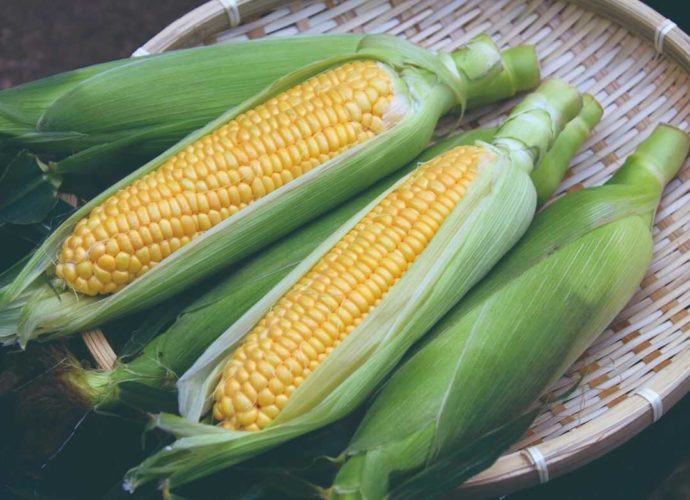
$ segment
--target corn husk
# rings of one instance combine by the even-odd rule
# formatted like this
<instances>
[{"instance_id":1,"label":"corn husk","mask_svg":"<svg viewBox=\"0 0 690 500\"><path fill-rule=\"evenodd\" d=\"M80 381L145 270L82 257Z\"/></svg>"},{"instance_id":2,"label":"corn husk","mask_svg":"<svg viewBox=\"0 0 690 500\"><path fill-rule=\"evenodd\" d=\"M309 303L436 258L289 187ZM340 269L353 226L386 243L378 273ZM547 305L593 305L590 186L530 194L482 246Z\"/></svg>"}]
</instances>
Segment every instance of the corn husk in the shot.
<instances>
[{"instance_id":1,"label":"corn husk","mask_svg":"<svg viewBox=\"0 0 690 500\"><path fill-rule=\"evenodd\" d=\"M650 230L663 189L682 165L690 147L690 136L676 129L660 125L605 185L564 196L540 213L525 236L492 273L461 302L434 329L412 356L395 372L369 408L346 453L349 458L330 491L330 498L437 498L489 464L523 432L537 413L529 412L534 402L565 371L626 304L637 288L651 260L653 243Z\"/></svg>"},{"instance_id":2,"label":"corn husk","mask_svg":"<svg viewBox=\"0 0 690 500\"><path fill-rule=\"evenodd\" d=\"M453 57L461 56L475 65L466 71L476 78L489 81L503 69L500 51L489 37L478 37L465 49L451 55L435 55L406 42L389 37L369 36L362 40L356 54L329 58L305 67L279 80L258 95L233 108L95 198L78 210L47 239L11 284L0 290L0 342L26 344L29 340L69 334L152 305L190 286L222 267L236 262L389 174L417 155L428 141L440 116L451 108L465 105L468 78L465 71L456 70ZM48 283L59 248L79 220L110 195L156 168L173 155L228 120L312 76L331 67L358 58L372 58L385 64L393 71L395 92L402 98L399 121L370 141L353 148L255 202L203 234L120 291L109 296L87 297ZM5 318L2 311L21 309L19 323L13 323ZM479 51L483 58L468 57L465 52Z\"/></svg>"},{"instance_id":3,"label":"corn husk","mask_svg":"<svg viewBox=\"0 0 690 500\"><path fill-rule=\"evenodd\" d=\"M450 214L422 254L375 308L292 395L286 406L270 426L258 432L230 431L197 422L208 409L211 394L227 356L271 306L384 196L399 183L392 186L343 225L212 344L179 381L180 411L188 420L163 414L157 424L181 438L128 473L126 487L130 489L157 478L167 478L172 487L206 475L252 456L270 447L323 426L345 415L364 399L417 339L479 280L524 232L532 216L536 203L536 194L528 174L540 161L563 126L579 112L582 100L576 90L554 79L544 84L517 107L506 122L496 133L491 151L464 197ZM528 124L534 132L532 138L523 131Z\"/></svg>"},{"instance_id":4,"label":"corn husk","mask_svg":"<svg viewBox=\"0 0 690 500\"><path fill-rule=\"evenodd\" d=\"M26 133L35 132L37 124L42 114L61 96L73 90L91 78L107 71L131 62L131 60L121 60L78 69L45 78L0 91L0 138L4 143L9 142L8 138L14 138Z\"/></svg>"},{"instance_id":5,"label":"corn husk","mask_svg":"<svg viewBox=\"0 0 690 500\"><path fill-rule=\"evenodd\" d=\"M537 191L539 205L546 202L551 195L557 188L564 176L571 161L563 161L563 159L572 159L590 133L592 129L600 120L604 110L592 95L583 94L583 104L580 114L573 121L568 124L564 139L556 142L542 164L532 172L531 177Z\"/></svg>"}]
</instances>

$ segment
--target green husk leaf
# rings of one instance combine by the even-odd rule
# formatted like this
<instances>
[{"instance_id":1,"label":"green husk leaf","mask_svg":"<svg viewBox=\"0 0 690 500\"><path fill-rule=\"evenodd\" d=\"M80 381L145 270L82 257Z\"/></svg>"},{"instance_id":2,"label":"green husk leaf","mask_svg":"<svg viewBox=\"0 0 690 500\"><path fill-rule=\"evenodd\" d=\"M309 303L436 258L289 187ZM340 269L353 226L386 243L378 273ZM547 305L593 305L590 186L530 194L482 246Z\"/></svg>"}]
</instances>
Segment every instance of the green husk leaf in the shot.
<instances>
[{"instance_id":1,"label":"green husk leaf","mask_svg":"<svg viewBox=\"0 0 690 500\"><path fill-rule=\"evenodd\" d=\"M4 148L1 140L0 143L0 178L3 176L9 164L20 152L20 151L12 147Z\"/></svg>"},{"instance_id":2,"label":"green husk leaf","mask_svg":"<svg viewBox=\"0 0 690 500\"><path fill-rule=\"evenodd\" d=\"M4 272L10 268L14 269L12 277L7 274L0 278L0 287L7 285L21 270L30 257L30 254L62 220L67 217L74 208L62 200L58 200L57 204L40 223L19 225L0 222L0 238L13 244L0 247L0 272ZM24 264L20 266L17 262L21 260Z\"/></svg>"},{"instance_id":3,"label":"green husk leaf","mask_svg":"<svg viewBox=\"0 0 690 500\"><path fill-rule=\"evenodd\" d=\"M159 305L151 314L146 316L137 326L132 332L122 348L118 351L118 355L121 361L125 361L132 358L142 352L145 347L168 326L173 322L179 311L179 304L175 297Z\"/></svg>"},{"instance_id":4,"label":"green husk leaf","mask_svg":"<svg viewBox=\"0 0 690 500\"><path fill-rule=\"evenodd\" d=\"M19 260L14 264L4 269L0 273L0 286L3 286L8 283L12 281L19 272L26 262L29 256L27 255Z\"/></svg>"},{"instance_id":5,"label":"green husk leaf","mask_svg":"<svg viewBox=\"0 0 690 500\"><path fill-rule=\"evenodd\" d=\"M104 136L91 136L87 134L75 132L40 132L28 129L27 130L9 138L5 141L7 145L16 149L25 149L30 151L31 153L40 155L45 154L52 156L62 154L68 155L73 153L75 149L82 147L89 147L106 139Z\"/></svg>"},{"instance_id":6,"label":"green husk leaf","mask_svg":"<svg viewBox=\"0 0 690 500\"><path fill-rule=\"evenodd\" d=\"M20 152L10 163L0 179L0 221L15 224L35 224L44 219L57 203L57 191L61 181L60 177L50 171L48 166L43 164L35 156L25 152Z\"/></svg>"},{"instance_id":7,"label":"green husk leaf","mask_svg":"<svg viewBox=\"0 0 690 500\"><path fill-rule=\"evenodd\" d=\"M388 496L397 500L424 498L428 499L441 498L458 485L490 466L519 439L523 436L538 415L542 413L548 406L549 401L543 401L518 416L512 417L502 424L476 439L452 449L449 453L430 464L420 471L413 474L409 474L393 480L396 485ZM576 383L557 399L565 398L580 385Z\"/></svg>"},{"instance_id":8,"label":"green husk leaf","mask_svg":"<svg viewBox=\"0 0 690 500\"><path fill-rule=\"evenodd\" d=\"M513 419L497 428L478 438L465 444L423 470L406 479L390 493L390 498L401 500L424 498L426 499L441 498L456 485L461 483L492 464L518 439L525 433L542 408L538 408Z\"/></svg>"},{"instance_id":9,"label":"green husk leaf","mask_svg":"<svg viewBox=\"0 0 690 500\"><path fill-rule=\"evenodd\" d=\"M103 176L108 174L122 176L140 165L140 158L150 159L158 153L172 146L190 130L196 129L196 123L191 121L177 121L169 124L157 125L138 129L110 142L95 145L71 155L55 163L55 170L63 174L95 175ZM128 170L127 165L132 165Z\"/></svg>"},{"instance_id":10,"label":"green husk leaf","mask_svg":"<svg viewBox=\"0 0 690 500\"><path fill-rule=\"evenodd\" d=\"M42 113L53 104L58 97L92 77L107 70L127 64L131 60L119 60L79 69L20 85L0 92L0 137L16 135L33 130Z\"/></svg>"},{"instance_id":11,"label":"green husk leaf","mask_svg":"<svg viewBox=\"0 0 690 500\"><path fill-rule=\"evenodd\" d=\"M282 39L271 38L199 48L180 50L149 58L130 60L126 67L102 73L61 96L40 118L38 126L39 131L76 131L90 133L119 131L183 121L196 121L196 127L204 125L209 119L222 113L231 106L251 98L260 90L293 71L322 59L353 53L364 36L355 34L328 36L328 43L315 43L319 36L299 36ZM152 93L165 96L165 100L152 98Z\"/></svg>"}]
</instances>

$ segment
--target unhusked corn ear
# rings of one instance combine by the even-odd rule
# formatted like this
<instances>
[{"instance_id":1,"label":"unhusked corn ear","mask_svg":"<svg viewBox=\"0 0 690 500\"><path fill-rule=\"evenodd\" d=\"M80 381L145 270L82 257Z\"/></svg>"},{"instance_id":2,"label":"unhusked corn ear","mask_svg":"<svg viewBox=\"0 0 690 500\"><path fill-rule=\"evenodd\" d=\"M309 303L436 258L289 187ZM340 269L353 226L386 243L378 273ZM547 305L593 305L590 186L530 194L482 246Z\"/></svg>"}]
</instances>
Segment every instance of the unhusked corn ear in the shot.
<instances>
[{"instance_id":1,"label":"unhusked corn ear","mask_svg":"<svg viewBox=\"0 0 690 500\"><path fill-rule=\"evenodd\" d=\"M477 173L477 166L488 150L475 146L461 146L441 155L423 166L389 194L351 230L306 274L292 287L258 323L228 360L215 393L214 417L226 428L251 431L265 428L279 414L294 391L357 326L380 301L424 250L445 219L461 199Z\"/></svg>"},{"instance_id":2,"label":"unhusked corn ear","mask_svg":"<svg viewBox=\"0 0 690 500\"><path fill-rule=\"evenodd\" d=\"M518 244L470 293L433 326L424 344L399 365L369 406L349 445L340 455L347 457L330 490L321 496L330 500L409 498L441 498L478 471L477 463L485 467L520 437L545 407L544 393L588 347L624 307L637 290L653 255L653 219L664 189L683 164L690 148L690 136L675 128L660 126L604 185L566 194L540 212ZM593 110L583 108L575 129L591 118ZM439 471L463 471L440 480ZM557 152L569 151L563 142ZM579 141L571 126L569 136Z\"/></svg>"},{"instance_id":3,"label":"unhusked corn ear","mask_svg":"<svg viewBox=\"0 0 690 500\"><path fill-rule=\"evenodd\" d=\"M369 59L347 63L324 72L238 116L169 159L160 167L109 198L78 223L72 235L64 242L56 269L56 274L77 291L88 295L107 294L117 291L202 233L253 202L350 148L380 134L394 119L386 114L394 97L392 77L380 63Z\"/></svg>"}]
</instances>

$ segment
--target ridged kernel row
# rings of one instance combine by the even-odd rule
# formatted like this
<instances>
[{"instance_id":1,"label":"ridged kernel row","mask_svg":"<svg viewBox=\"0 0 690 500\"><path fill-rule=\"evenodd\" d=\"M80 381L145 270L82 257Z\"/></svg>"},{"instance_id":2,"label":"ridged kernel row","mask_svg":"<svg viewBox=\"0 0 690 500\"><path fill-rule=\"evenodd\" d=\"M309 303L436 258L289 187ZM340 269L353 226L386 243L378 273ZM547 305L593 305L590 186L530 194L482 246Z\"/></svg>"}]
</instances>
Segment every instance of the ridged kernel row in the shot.
<instances>
[{"instance_id":1,"label":"ridged kernel row","mask_svg":"<svg viewBox=\"0 0 690 500\"><path fill-rule=\"evenodd\" d=\"M382 299L424 250L445 219L462 198L476 174L479 161L487 150L474 146L463 146L452 150L424 165L395 190L388 195L331 249L315 266L292 287L258 323L228 360L214 394L213 417L226 428L251 431L262 429L271 423L285 406L290 396L319 365L357 326Z\"/></svg>"},{"instance_id":2,"label":"ridged kernel row","mask_svg":"<svg viewBox=\"0 0 690 500\"><path fill-rule=\"evenodd\" d=\"M105 294L115 292L147 271L197 236L253 202L357 144L364 142L384 130L384 115L393 98L392 80L386 70L374 61L364 60L346 64L320 74L242 114L172 157L160 167L109 198L77 224L73 234L64 242L56 269L56 274L77 291L88 295Z\"/></svg>"}]
</instances>

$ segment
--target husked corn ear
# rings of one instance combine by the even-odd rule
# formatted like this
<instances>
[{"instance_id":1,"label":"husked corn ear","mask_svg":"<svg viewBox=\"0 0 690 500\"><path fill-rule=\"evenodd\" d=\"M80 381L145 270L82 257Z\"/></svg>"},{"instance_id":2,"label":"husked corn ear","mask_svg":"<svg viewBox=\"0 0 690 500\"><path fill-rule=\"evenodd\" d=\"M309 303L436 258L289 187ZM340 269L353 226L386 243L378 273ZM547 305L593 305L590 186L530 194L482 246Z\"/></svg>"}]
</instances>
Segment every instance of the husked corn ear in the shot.
<instances>
[{"instance_id":1,"label":"husked corn ear","mask_svg":"<svg viewBox=\"0 0 690 500\"><path fill-rule=\"evenodd\" d=\"M324 72L238 116L169 159L160 167L109 198L78 223L72 235L65 239L56 269L56 274L77 291L88 295L107 294L119 290L199 235L253 202L352 147L381 133L391 119L386 113L394 97L391 76L381 64L369 59L345 64Z\"/></svg>"},{"instance_id":2,"label":"husked corn ear","mask_svg":"<svg viewBox=\"0 0 690 500\"><path fill-rule=\"evenodd\" d=\"M292 393L355 328L380 301L423 251L448 215L462 198L477 172L477 166L482 157L491 153L478 146L460 146L438 157L423 166L387 196L370 212L297 283L293 286L261 320L227 362L215 392L214 418L226 428L251 431L265 428L283 409Z\"/></svg>"}]
</instances>

